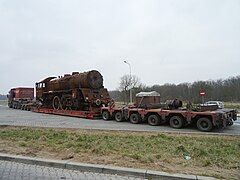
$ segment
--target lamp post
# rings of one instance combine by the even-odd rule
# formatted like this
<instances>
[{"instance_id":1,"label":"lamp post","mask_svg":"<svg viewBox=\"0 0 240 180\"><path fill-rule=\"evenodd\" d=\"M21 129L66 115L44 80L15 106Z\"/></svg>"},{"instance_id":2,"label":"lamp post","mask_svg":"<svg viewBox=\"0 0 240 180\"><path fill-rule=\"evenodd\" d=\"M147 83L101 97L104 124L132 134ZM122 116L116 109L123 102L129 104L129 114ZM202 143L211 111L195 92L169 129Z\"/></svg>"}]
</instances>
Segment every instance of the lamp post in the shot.
<instances>
[{"instance_id":1,"label":"lamp post","mask_svg":"<svg viewBox=\"0 0 240 180\"><path fill-rule=\"evenodd\" d=\"M131 88L132 84L132 77L131 68L131 64L126 61L123 62L129 66L130 74L130 103L132 103L132 86Z\"/></svg>"}]
</instances>

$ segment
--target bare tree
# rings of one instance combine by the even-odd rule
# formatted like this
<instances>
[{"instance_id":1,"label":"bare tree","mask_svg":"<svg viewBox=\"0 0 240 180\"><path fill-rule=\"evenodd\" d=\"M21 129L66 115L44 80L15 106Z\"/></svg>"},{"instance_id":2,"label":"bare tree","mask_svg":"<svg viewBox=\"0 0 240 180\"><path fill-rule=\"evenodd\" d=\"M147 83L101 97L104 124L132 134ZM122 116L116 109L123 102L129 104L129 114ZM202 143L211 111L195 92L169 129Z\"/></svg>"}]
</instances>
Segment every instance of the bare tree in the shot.
<instances>
[{"instance_id":1,"label":"bare tree","mask_svg":"<svg viewBox=\"0 0 240 180\"><path fill-rule=\"evenodd\" d=\"M120 92L121 90L124 94L124 102L127 102L127 95L130 90L131 89L136 88L140 86L141 86L140 79L135 75L129 76L131 75L125 75L121 77L120 84L120 88L119 86Z\"/></svg>"}]
</instances>

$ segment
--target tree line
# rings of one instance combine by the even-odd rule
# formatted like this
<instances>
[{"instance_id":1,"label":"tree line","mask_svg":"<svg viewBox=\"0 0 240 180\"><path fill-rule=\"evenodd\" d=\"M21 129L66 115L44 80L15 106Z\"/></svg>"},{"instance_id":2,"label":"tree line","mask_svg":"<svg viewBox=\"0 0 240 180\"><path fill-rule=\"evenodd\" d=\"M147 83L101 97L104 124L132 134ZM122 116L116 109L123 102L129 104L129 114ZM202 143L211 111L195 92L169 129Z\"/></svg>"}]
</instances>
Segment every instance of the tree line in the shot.
<instances>
[{"instance_id":1,"label":"tree line","mask_svg":"<svg viewBox=\"0 0 240 180\"><path fill-rule=\"evenodd\" d=\"M116 101L129 102L129 97L130 89L132 89L133 99L134 100L136 94L142 91L155 91L160 93L162 102L163 101L177 98L186 101L190 101L194 103L200 103L202 100L199 94L201 90L206 93L205 97L204 97L206 101L213 100L218 100L228 102L240 102L240 76L232 77L223 80L223 79L203 81L196 81L192 83L181 83L177 85L175 84L169 84L159 85L147 86L140 82L140 79L134 75L130 76L125 74L120 80L120 82L118 90L112 91L109 92L111 97ZM5 100L7 99L6 95L0 95L0 100Z\"/></svg>"},{"instance_id":2,"label":"tree line","mask_svg":"<svg viewBox=\"0 0 240 180\"><path fill-rule=\"evenodd\" d=\"M0 100L6 100L7 98L7 96L5 95L1 95L0 93Z\"/></svg>"},{"instance_id":3,"label":"tree line","mask_svg":"<svg viewBox=\"0 0 240 180\"><path fill-rule=\"evenodd\" d=\"M129 90L132 89L133 97L135 97L136 93L143 91L157 91L161 96L162 101L178 98L184 101L190 101L194 103L198 103L202 102L202 98L199 94L200 91L204 91L206 93L205 97L204 97L206 101L213 100L218 100L227 102L240 102L240 76L232 77L223 80L223 79L203 81L198 81L191 83L169 84L159 85L147 86L141 83L137 77L133 76L131 79L129 75L124 75L121 79L120 85L118 90L112 91L110 92L110 96L116 101L122 101L126 102L129 101ZM135 82L133 86L129 85L131 80Z\"/></svg>"}]
</instances>

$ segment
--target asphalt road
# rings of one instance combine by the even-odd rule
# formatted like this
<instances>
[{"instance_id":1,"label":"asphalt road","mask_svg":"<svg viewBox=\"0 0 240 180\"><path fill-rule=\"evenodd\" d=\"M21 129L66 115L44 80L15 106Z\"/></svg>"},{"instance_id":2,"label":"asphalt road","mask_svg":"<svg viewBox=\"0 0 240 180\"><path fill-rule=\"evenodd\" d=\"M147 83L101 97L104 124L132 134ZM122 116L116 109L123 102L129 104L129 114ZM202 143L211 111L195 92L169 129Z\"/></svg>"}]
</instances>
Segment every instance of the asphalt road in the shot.
<instances>
[{"instance_id":1,"label":"asphalt road","mask_svg":"<svg viewBox=\"0 0 240 180\"><path fill-rule=\"evenodd\" d=\"M191 133L196 133L207 134L199 131L193 127L186 127L182 129L174 129L166 125L162 126L151 126L147 124L137 124L137 125L126 122L105 121L100 119L92 120L80 118L52 115L37 113L32 112L13 109L4 106L0 106L0 125L26 126L35 127L40 127L63 128L70 128L89 129L112 130L119 130L140 131L144 131L167 132ZM233 126L228 127L222 130L220 129L216 129L210 134L235 135L240 135L240 119L238 119Z\"/></svg>"}]
</instances>

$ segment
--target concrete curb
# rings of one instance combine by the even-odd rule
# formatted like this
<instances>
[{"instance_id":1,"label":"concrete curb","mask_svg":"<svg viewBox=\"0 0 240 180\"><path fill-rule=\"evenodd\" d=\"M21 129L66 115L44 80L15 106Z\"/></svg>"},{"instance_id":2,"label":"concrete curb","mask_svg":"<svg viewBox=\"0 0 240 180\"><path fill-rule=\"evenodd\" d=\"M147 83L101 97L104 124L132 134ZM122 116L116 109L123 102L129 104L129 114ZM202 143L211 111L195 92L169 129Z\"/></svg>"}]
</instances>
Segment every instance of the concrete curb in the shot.
<instances>
[{"instance_id":1,"label":"concrete curb","mask_svg":"<svg viewBox=\"0 0 240 180\"><path fill-rule=\"evenodd\" d=\"M40 158L28 157L23 156L0 153L0 160L7 161L11 161L19 163L29 164L43 166L58 168L73 170L77 170L85 172L90 172L108 174L114 174L132 176L145 178L150 179L166 179L175 180L180 179L205 180L205 179L212 180L216 178L201 176L194 175L176 174L172 174L164 172L154 171L142 169L138 169L119 167L115 167L103 165L90 164L84 163L78 163L62 160L52 160Z\"/></svg>"}]
</instances>

